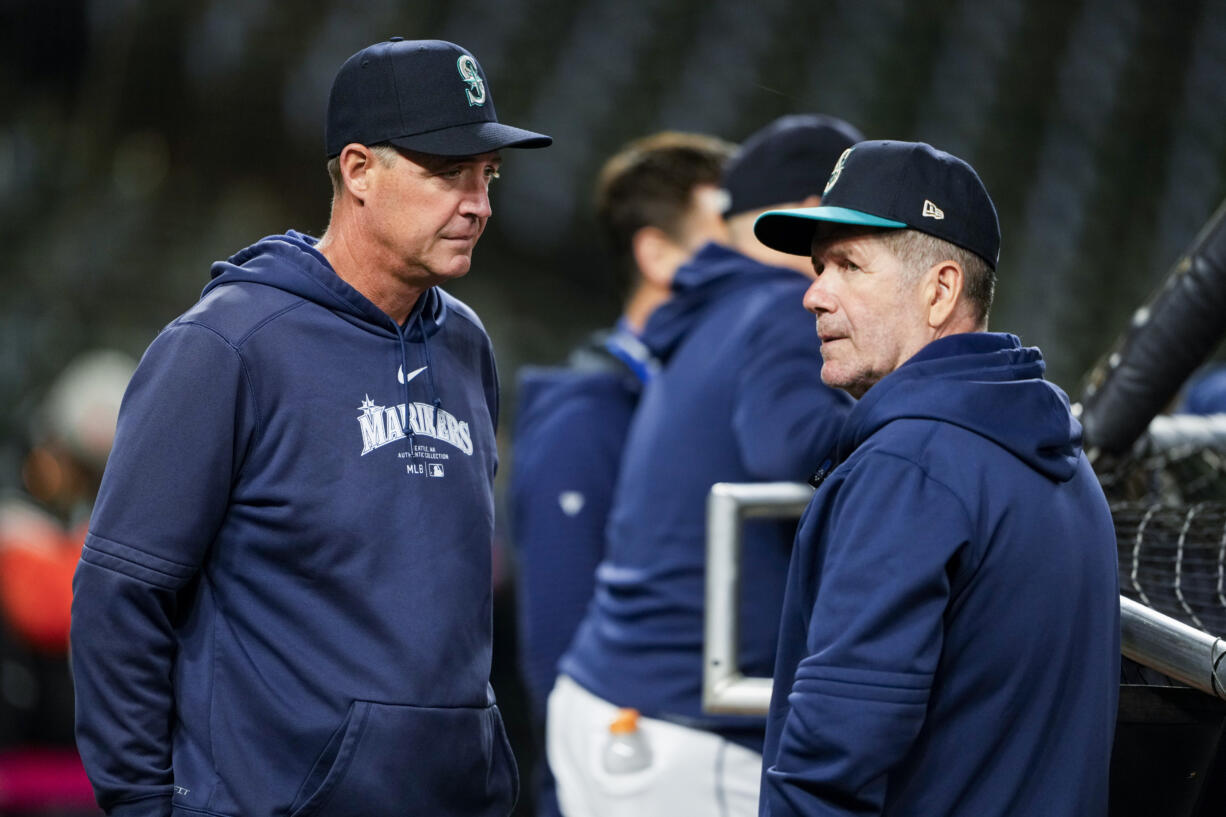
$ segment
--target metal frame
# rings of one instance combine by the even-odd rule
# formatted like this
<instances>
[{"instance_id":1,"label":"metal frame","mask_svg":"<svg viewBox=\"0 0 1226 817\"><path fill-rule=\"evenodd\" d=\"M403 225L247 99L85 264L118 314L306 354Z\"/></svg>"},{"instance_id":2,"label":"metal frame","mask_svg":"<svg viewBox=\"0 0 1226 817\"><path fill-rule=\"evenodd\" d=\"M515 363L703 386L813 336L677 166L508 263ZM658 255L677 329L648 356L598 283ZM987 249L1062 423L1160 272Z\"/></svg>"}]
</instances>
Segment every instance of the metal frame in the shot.
<instances>
[{"instance_id":1,"label":"metal frame","mask_svg":"<svg viewBox=\"0 0 1226 817\"><path fill-rule=\"evenodd\" d=\"M1226 450L1226 414L1209 415L1159 415L1150 422L1146 433L1136 444L1145 453L1160 453L1182 448Z\"/></svg>"},{"instance_id":2,"label":"metal frame","mask_svg":"<svg viewBox=\"0 0 1226 817\"><path fill-rule=\"evenodd\" d=\"M746 677L738 667L740 569L743 520L752 517L800 517L814 490L804 483L779 482L775 483L716 483L709 493L707 513L707 553L703 688L703 710L713 714L765 715L769 708L773 679ZM1226 642L1121 595L1121 654L1205 693L1226 699Z\"/></svg>"},{"instance_id":3,"label":"metal frame","mask_svg":"<svg viewBox=\"0 0 1226 817\"><path fill-rule=\"evenodd\" d=\"M772 679L745 677L738 665L739 624L738 619L743 520L752 517L800 517L814 490L804 483L776 482L772 483L716 483L710 490L707 508L707 551L703 688L702 703L705 711L720 714L765 714L769 707Z\"/></svg>"},{"instance_id":4,"label":"metal frame","mask_svg":"<svg viewBox=\"0 0 1226 817\"><path fill-rule=\"evenodd\" d=\"M1131 599L1121 596L1121 653L1127 657L1201 691L1226 700L1226 641L1194 628Z\"/></svg>"}]
</instances>

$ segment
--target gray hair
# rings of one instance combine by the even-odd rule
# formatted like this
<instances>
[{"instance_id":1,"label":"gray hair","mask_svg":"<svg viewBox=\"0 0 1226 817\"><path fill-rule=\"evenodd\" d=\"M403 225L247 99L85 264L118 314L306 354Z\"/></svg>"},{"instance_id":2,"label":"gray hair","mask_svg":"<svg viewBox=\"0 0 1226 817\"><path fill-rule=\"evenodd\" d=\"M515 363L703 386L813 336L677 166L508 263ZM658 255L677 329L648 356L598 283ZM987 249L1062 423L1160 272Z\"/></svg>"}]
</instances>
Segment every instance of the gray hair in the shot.
<instances>
[{"instance_id":1,"label":"gray hair","mask_svg":"<svg viewBox=\"0 0 1226 817\"><path fill-rule=\"evenodd\" d=\"M909 280L913 281L933 266L943 261L952 260L959 264L964 274L964 295L973 310L973 317L979 325L986 327L996 285L995 271L981 256L952 243L914 229L883 230L879 236L893 253L903 263L910 273Z\"/></svg>"},{"instance_id":2,"label":"gray hair","mask_svg":"<svg viewBox=\"0 0 1226 817\"><path fill-rule=\"evenodd\" d=\"M343 187L343 183L338 155L327 162L327 170L332 184L333 204L339 197ZM397 149L389 144L376 144L369 147L381 165L385 167L392 165L397 155Z\"/></svg>"}]
</instances>

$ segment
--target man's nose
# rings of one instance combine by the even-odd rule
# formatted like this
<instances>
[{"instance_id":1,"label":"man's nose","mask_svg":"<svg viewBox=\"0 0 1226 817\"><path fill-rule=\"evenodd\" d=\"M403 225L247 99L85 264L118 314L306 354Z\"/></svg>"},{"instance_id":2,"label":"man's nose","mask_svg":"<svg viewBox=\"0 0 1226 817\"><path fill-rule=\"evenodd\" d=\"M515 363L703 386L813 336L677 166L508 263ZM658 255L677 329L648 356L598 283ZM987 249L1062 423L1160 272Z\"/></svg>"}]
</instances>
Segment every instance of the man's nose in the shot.
<instances>
[{"instance_id":1,"label":"man's nose","mask_svg":"<svg viewBox=\"0 0 1226 817\"><path fill-rule=\"evenodd\" d=\"M815 314L821 314L833 311L833 302L821 276L812 282L806 291L802 301L805 308Z\"/></svg>"},{"instance_id":2,"label":"man's nose","mask_svg":"<svg viewBox=\"0 0 1226 817\"><path fill-rule=\"evenodd\" d=\"M489 218L492 214L492 209L489 197L488 187L484 179L480 179L467 193L462 203L460 212L465 215L474 216L480 218Z\"/></svg>"}]
</instances>

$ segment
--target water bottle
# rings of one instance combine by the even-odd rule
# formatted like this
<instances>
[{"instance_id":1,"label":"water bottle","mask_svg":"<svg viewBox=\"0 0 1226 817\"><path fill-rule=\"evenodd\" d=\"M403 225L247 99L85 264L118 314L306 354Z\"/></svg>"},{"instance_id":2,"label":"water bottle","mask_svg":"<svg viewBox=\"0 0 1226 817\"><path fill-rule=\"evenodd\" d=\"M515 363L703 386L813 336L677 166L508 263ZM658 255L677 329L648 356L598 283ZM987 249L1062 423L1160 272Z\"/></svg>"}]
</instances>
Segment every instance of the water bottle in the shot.
<instances>
[{"instance_id":1,"label":"water bottle","mask_svg":"<svg viewBox=\"0 0 1226 817\"><path fill-rule=\"evenodd\" d=\"M609 727L609 737L603 751L603 766L609 774L626 774L643 770L649 767L652 761L652 753L645 736L638 728L639 712L632 708L621 708Z\"/></svg>"}]
</instances>

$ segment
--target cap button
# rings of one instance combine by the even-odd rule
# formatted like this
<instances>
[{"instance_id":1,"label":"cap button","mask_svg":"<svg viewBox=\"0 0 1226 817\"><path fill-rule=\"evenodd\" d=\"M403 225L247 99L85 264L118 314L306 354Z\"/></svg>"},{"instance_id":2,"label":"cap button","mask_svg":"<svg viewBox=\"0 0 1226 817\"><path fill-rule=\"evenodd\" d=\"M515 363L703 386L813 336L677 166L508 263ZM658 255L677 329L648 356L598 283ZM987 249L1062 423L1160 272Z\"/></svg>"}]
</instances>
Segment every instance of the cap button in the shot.
<instances>
[{"instance_id":1,"label":"cap button","mask_svg":"<svg viewBox=\"0 0 1226 817\"><path fill-rule=\"evenodd\" d=\"M400 36L392 36L394 37L389 37L389 41L393 42L397 42L404 41L404 38Z\"/></svg>"}]
</instances>

